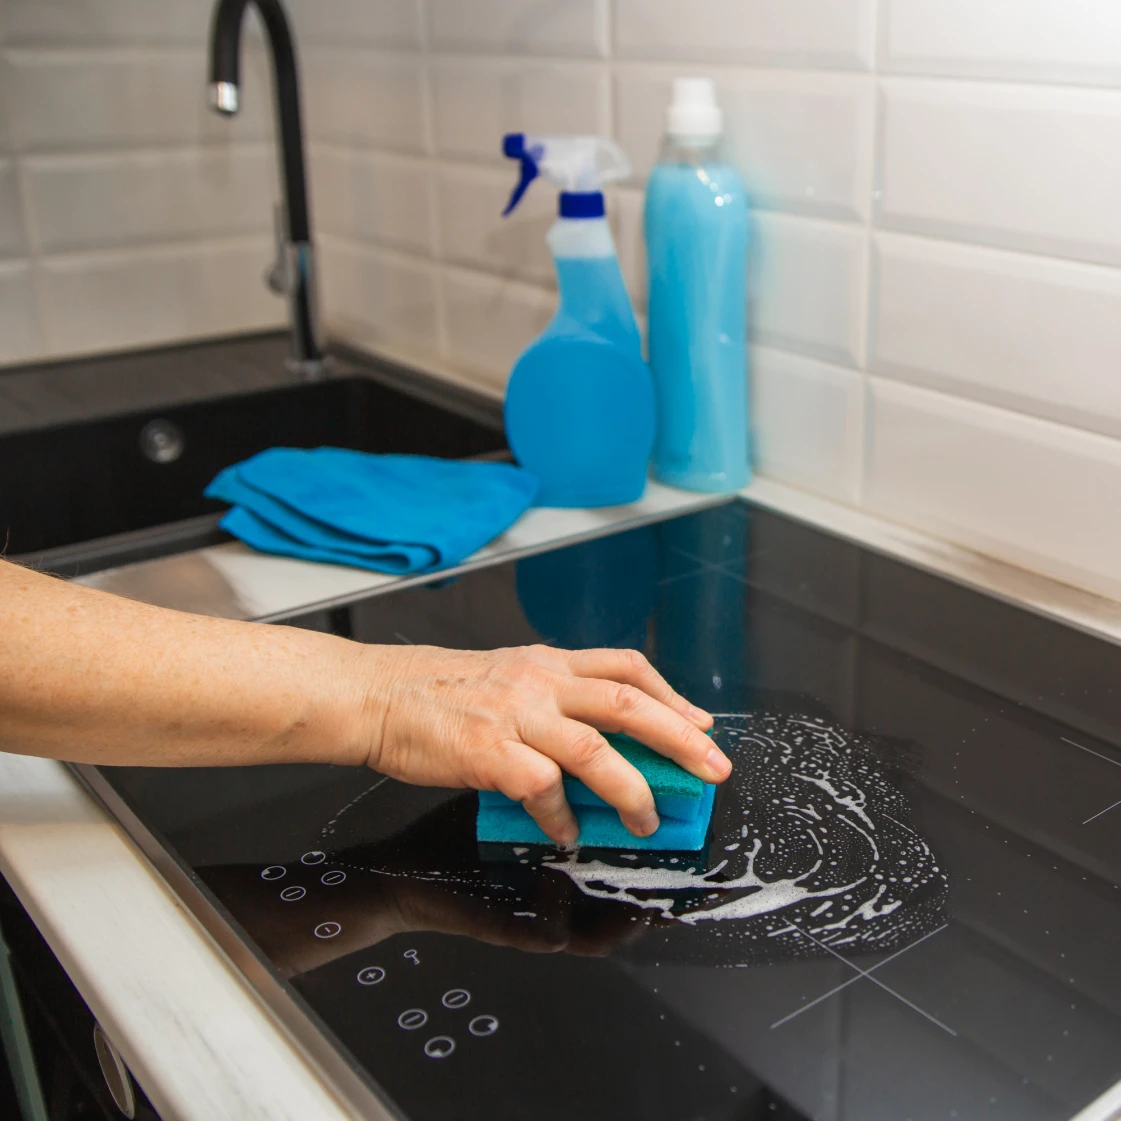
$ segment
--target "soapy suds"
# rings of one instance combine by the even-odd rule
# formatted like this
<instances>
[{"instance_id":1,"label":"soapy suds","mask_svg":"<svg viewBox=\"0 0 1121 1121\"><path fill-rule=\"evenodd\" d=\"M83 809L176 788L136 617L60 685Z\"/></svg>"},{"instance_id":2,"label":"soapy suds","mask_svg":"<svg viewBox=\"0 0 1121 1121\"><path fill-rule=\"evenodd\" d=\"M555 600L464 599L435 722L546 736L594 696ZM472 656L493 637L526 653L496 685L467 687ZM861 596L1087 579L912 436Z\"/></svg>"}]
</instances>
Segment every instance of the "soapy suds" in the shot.
<instances>
[{"instance_id":1,"label":"soapy suds","mask_svg":"<svg viewBox=\"0 0 1121 1121\"><path fill-rule=\"evenodd\" d=\"M714 737L735 765L718 798L710 846L694 856L628 852L590 854L517 846L504 861L480 858L473 843L475 803L468 795L446 802L374 851L361 844L332 857L335 866L413 883L440 893L482 930L491 922L499 942L505 919L517 919L521 930L585 924L587 930L611 929L610 912L634 934L618 940L611 952L647 963L684 960L715 966L739 966L789 957L816 957L828 952L893 951L943 924L947 880L925 840L911 827L908 801L889 779L884 745L813 717L777 714L735 714L718 717ZM333 818L351 820L360 834L364 817L378 812L364 792ZM568 880L572 892L557 894L557 879Z\"/></svg>"},{"instance_id":2,"label":"soapy suds","mask_svg":"<svg viewBox=\"0 0 1121 1121\"><path fill-rule=\"evenodd\" d=\"M569 878L584 894L653 912L662 920L689 927L734 922L736 937L751 940L780 938L805 945L807 934L827 946L885 949L925 929L941 912L948 884L929 846L906 822L908 811L903 795L884 778L884 767L871 743L823 720L778 715L734 714L718 718L716 739L736 764L729 790L718 811L711 851L727 854L711 869L621 865L599 859L581 861L579 853L544 866Z\"/></svg>"}]
</instances>

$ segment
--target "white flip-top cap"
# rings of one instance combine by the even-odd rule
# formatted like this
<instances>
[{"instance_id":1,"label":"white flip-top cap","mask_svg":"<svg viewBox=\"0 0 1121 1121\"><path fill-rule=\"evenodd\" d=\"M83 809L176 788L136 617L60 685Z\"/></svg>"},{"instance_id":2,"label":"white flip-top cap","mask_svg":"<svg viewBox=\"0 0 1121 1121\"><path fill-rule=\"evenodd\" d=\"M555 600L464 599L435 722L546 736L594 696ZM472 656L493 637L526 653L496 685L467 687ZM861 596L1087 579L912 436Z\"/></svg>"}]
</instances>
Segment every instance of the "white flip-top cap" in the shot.
<instances>
[{"instance_id":1,"label":"white flip-top cap","mask_svg":"<svg viewBox=\"0 0 1121 1121\"><path fill-rule=\"evenodd\" d=\"M716 102L714 82L707 78L676 78L673 83L673 97L666 114L666 127L669 134L676 136L715 136L723 132L723 114Z\"/></svg>"}]
</instances>

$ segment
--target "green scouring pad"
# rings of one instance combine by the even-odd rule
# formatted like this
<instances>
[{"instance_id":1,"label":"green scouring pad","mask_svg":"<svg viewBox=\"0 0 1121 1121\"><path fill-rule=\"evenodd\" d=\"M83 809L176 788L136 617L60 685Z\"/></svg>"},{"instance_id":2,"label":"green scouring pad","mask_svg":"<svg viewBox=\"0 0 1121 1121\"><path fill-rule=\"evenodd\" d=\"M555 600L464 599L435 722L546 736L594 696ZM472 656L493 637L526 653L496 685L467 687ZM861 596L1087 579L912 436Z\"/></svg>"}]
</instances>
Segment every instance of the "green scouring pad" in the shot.
<instances>
[{"instance_id":1,"label":"green scouring pad","mask_svg":"<svg viewBox=\"0 0 1121 1121\"><path fill-rule=\"evenodd\" d=\"M712 811L715 787L690 774L677 764L628 736L609 734L604 738L640 771L650 786L661 821L659 829L648 838L636 838L623 826L616 811L578 779L567 774L564 778L565 793L580 826L580 846L627 849L664 849L695 851L703 847ZM480 842L552 844L521 805L499 793L483 791L479 795L477 838Z\"/></svg>"}]
</instances>

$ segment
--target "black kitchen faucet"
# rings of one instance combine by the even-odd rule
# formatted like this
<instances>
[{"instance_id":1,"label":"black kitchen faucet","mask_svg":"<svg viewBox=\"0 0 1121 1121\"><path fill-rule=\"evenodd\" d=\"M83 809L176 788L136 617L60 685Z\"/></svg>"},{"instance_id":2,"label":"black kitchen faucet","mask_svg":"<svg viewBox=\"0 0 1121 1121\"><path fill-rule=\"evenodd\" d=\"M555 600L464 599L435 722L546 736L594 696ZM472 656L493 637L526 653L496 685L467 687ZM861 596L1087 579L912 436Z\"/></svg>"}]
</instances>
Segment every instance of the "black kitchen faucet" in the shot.
<instances>
[{"instance_id":1,"label":"black kitchen faucet","mask_svg":"<svg viewBox=\"0 0 1121 1121\"><path fill-rule=\"evenodd\" d=\"M271 289L288 297L292 339L289 368L311 381L323 375L324 358L319 341L316 309L315 266L308 208L297 61L289 21L279 0L253 0L264 24L271 51L281 171L282 200L277 213L277 259L267 279ZM239 60L243 17L250 0L216 0L211 22L209 103L212 109L223 116L234 116L239 110Z\"/></svg>"}]
</instances>

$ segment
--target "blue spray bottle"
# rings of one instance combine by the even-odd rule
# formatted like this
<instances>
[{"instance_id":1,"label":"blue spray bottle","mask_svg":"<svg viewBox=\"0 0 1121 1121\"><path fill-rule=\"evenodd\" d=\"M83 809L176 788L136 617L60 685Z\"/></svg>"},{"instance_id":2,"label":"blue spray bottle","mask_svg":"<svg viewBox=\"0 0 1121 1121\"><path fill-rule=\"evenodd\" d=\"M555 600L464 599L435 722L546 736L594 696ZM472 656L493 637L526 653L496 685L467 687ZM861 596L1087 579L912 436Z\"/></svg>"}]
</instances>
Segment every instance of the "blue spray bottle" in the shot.
<instances>
[{"instance_id":1,"label":"blue spray bottle","mask_svg":"<svg viewBox=\"0 0 1121 1121\"><path fill-rule=\"evenodd\" d=\"M649 276L649 357L657 394L658 431L653 460L654 475L663 482L697 491L720 492L743 488L750 480L746 336L746 277L748 242L748 209L744 188L735 167L721 155L723 122L711 79L676 79L667 116L667 133L660 158L648 180L645 205L645 231Z\"/></svg>"},{"instance_id":2,"label":"blue spray bottle","mask_svg":"<svg viewBox=\"0 0 1121 1121\"><path fill-rule=\"evenodd\" d=\"M504 411L507 439L519 463L539 479L538 505L563 507L604 506L634 502L643 494L654 437L654 396L651 375L642 357L640 335L623 281L605 211L602 184L626 177L631 171L624 153L610 141L599 137L539 137L511 133L504 140L504 155L520 161L522 175L503 214L510 214L538 174L560 188L559 216L546 237L557 271L559 307L548 327L517 359L508 382Z\"/></svg>"}]
</instances>

